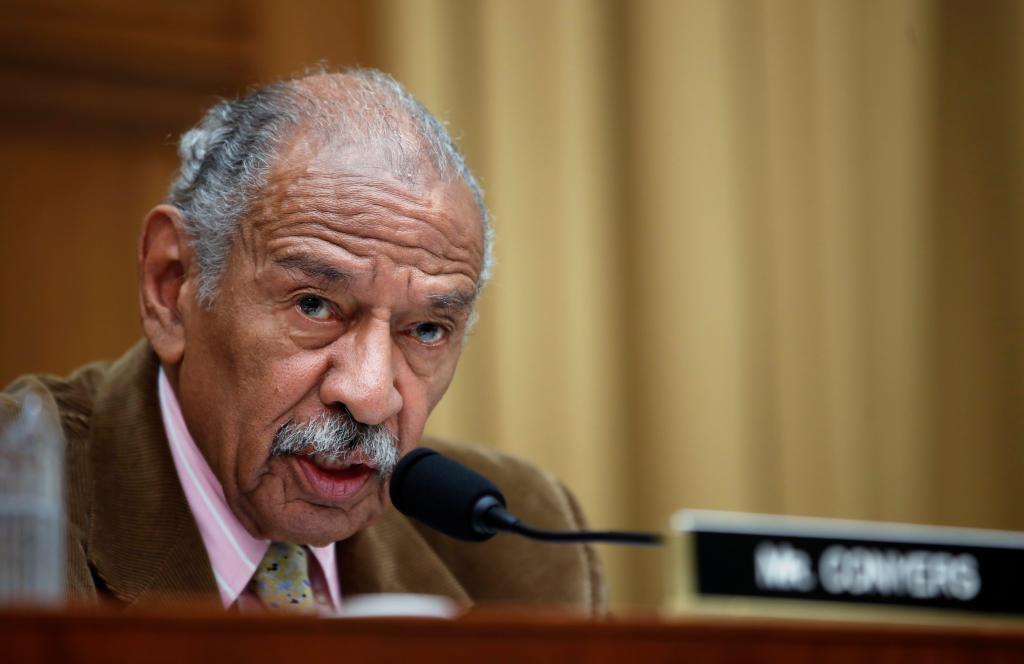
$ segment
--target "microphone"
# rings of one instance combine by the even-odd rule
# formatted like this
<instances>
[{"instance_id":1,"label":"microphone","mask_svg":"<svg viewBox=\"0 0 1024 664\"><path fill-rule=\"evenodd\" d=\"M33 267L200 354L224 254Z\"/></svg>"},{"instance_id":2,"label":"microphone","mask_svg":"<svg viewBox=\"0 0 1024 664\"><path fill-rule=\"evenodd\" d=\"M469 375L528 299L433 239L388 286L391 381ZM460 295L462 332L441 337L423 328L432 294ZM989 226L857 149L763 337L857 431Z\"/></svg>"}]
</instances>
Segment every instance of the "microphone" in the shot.
<instances>
[{"instance_id":1,"label":"microphone","mask_svg":"<svg viewBox=\"0 0 1024 664\"><path fill-rule=\"evenodd\" d=\"M417 448L406 455L399 461L391 477L389 490L392 503L402 513L456 539L481 542L490 539L499 531L510 532L538 540L556 542L610 542L646 546L661 544L661 536L650 533L607 531L586 531L568 532L543 530L524 525L506 509L507 503L501 492L490 480L467 467L429 448Z\"/></svg>"}]
</instances>

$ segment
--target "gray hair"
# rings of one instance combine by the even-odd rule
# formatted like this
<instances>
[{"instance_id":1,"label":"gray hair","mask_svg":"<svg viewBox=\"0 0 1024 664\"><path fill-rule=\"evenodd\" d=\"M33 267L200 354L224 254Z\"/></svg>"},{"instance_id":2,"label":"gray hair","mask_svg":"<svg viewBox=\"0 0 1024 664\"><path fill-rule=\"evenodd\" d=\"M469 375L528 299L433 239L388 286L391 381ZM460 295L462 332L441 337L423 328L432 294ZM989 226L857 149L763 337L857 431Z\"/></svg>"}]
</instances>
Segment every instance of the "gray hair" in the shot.
<instances>
[{"instance_id":1,"label":"gray hair","mask_svg":"<svg viewBox=\"0 0 1024 664\"><path fill-rule=\"evenodd\" d=\"M481 188L442 123L393 78L377 70L356 68L337 74L325 74L276 82L235 100L222 100L208 111L198 125L181 137L178 150L182 165L169 193L168 202L181 210L198 266L198 299L206 308L213 305L218 280L226 265L233 238L266 181L278 149L298 128L306 129L326 140L341 141L381 152L397 177L409 178L421 168L425 157L441 179L461 178L470 189L479 211L484 240L484 257L476 289L484 287L492 268L493 231ZM308 83L314 79L325 94L314 90Z\"/></svg>"}]
</instances>

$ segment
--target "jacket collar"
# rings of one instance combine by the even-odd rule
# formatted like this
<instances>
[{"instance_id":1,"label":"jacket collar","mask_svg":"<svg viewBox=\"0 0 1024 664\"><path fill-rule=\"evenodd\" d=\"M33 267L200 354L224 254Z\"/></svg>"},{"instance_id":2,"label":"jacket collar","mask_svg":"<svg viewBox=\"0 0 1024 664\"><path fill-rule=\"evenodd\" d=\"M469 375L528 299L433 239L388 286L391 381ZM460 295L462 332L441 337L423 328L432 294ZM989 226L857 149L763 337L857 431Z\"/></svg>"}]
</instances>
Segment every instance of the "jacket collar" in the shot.
<instances>
[{"instance_id":1,"label":"jacket collar","mask_svg":"<svg viewBox=\"0 0 1024 664\"><path fill-rule=\"evenodd\" d=\"M217 590L206 551L176 473L160 415L157 387L159 361L147 341L141 341L112 365L96 392L89 450L93 495L86 552L91 565L110 592L130 607L163 599L216 602ZM385 592L410 592L446 595L465 605L471 601L457 578L411 523L391 508L378 523L337 544L337 559L343 595Z\"/></svg>"}]
</instances>

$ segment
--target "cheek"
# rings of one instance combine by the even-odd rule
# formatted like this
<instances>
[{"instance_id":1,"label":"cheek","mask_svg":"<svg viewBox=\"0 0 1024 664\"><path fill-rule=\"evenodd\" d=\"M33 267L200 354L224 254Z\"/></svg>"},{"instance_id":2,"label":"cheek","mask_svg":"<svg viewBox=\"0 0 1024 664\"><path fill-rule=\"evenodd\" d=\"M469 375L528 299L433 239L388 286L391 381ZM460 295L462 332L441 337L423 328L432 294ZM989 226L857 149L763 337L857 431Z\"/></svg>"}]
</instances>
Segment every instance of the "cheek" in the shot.
<instances>
[{"instance_id":1,"label":"cheek","mask_svg":"<svg viewBox=\"0 0 1024 664\"><path fill-rule=\"evenodd\" d=\"M282 357L275 357L265 352L254 354L248 361L249 366L244 376L240 376L240 384L249 417L254 424L274 431L289 419L303 420L319 413L322 408L318 395L318 386L324 371L324 361L314 354L288 354Z\"/></svg>"},{"instance_id":2,"label":"cheek","mask_svg":"<svg viewBox=\"0 0 1024 664\"><path fill-rule=\"evenodd\" d=\"M427 385L414 376L412 380L399 380L397 388L402 398L402 406L401 415L402 419L409 423L413 423L424 420L430 409Z\"/></svg>"},{"instance_id":3,"label":"cheek","mask_svg":"<svg viewBox=\"0 0 1024 664\"><path fill-rule=\"evenodd\" d=\"M461 353L461 343L458 349L453 349L444 359L439 369L434 375L430 377L428 391L428 413L432 412L447 391L454 377L457 366Z\"/></svg>"},{"instance_id":4,"label":"cheek","mask_svg":"<svg viewBox=\"0 0 1024 664\"><path fill-rule=\"evenodd\" d=\"M405 367L414 379L424 384L423 390L427 393L432 408L444 393L452 379L461 354L462 343L460 339L452 339L447 345L440 348L431 350L418 347L415 342L404 338L400 348Z\"/></svg>"},{"instance_id":5,"label":"cheek","mask_svg":"<svg viewBox=\"0 0 1024 664\"><path fill-rule=\"evenodd\" d=\"M399 378L398 388L403 398L402 418L403 440L410 435L415 443L422 433L428 417L445 393L454 372L454 367L449 362L441 366L435 366L429 371L416 372L411 365Z\"/></svg>"}]
</instances>

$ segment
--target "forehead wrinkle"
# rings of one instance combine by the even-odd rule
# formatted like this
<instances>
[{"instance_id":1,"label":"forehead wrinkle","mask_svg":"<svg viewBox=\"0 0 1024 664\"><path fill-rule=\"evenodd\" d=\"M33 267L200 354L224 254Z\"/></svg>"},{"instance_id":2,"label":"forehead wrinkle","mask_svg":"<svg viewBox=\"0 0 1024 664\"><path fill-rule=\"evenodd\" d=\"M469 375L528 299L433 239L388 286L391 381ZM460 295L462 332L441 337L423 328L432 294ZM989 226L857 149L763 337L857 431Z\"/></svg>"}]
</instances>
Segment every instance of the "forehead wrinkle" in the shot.
<instances>
[{"instance_id":1,"label":"forehead wrinkle","mask_svg":"<svg viewBox=\"0 0 1024 664\"><path fill-rule=\"evenodd\" d=\"M475 265L482 262L482 246L475 236L476 224L466 224L429 198L409 196L400 189L395 189L400 195L394 196L375 187L362 187L355 191L338 191L333 187L325 185L318 179L309 186L300 186L294 183L279 186L268 192L262 212L254 225L272 228L289 223L293 220L318 222L327 225L337 221L359 223L360 227L351 229L353 234L369 231L366 236L388 241L394 236L402 239L394 244L408 247L415 245L423 247L435 255L449 260L462 261Z\"/></svg>"},{"instance_id":2,"label":"forehead wrinkle","mask_svg":"<svg viewBox=\"0 0 1024 664\"><path fill-rule=\"evenodd\" d=\"M257 227L267 237L289 233L288 226L299 230L317 225L323 229L314 232L325 239L336 232L365 246L378 242L392 246L407 254L415 252L433 261L461 263L455 271L449 266L436 265L424 272L436 274L448 272L463 274L476 282L483 262L483 238L476 207L451 190L452 183L423 179L417 182L397 181L387 170L361 164L359 173L320 166L314 160L284 160L275 170L261 198L259 210L248 227ZM364 249L353 253L366 256Z\"/></svg>"},{"instance_id":3,"label":"forehead wrinkle","mask_svg":"<svg viewBox=\"0 0 1024 664\"><path fill-rule=\"evenodd\" d=\"M440 260L472 264L478 257L473 251L448 241L441 232L435 231L425 238L422 228L423 224L417 218L408 224L396 224L393 218L386 220L373 212L361 211L345 216L346 225L339 225L335 219L335 215L307 208L282 213L278 217L282 227L301 229L321 228L328 232L348 237L355 241L377 242L391 245L401 249L423 251Z\"/></svg>"},{"instance_id":4,"label":"forehead wrinkle","mask_svg":"<svg viewBox=\"0 0 1024 664\"><path fill-rule=\"evenodd\" d=\"M407 183L403 186L384 177L373 177L307 167L282 170L274 183L267 190L270 196L284 200L297 195L323 196L329 198L363 200L369 201L375 198L385 198L396 208L411 216L414 209L421 208L431 209L435 207L431 197L420 195L410 189L416 183ZM426 183L417 183L422 187L427 187Z\"/></svg>"},{"instance_id":5,"label":"forehead wrinkle","mask_svg":"<svg viewBox=\"0 0 1024 664\"><path fill-rule=\"evenodd\" d=\"M377 261L373 259L383 256L394 262L395 256L385 248L397 249L403 254L401 262L413 269L432 276L439 276L447 274L459 274L475 282L476 277L469 263L463 260L452 259L432 252L418 243L407 244L394 242L391 237L381 238L368 236L364 233L353 233L339 229L336 225L314 220L309 220L282 225L269 231L270 243L274 243L280 239L295 238L299 237L322 241L339 248L354 257L371 260L372 277L376 277ZM274 230L286 230L276 239ZM422 261L409 260L418 255L426 260Z\"/></svg>"},{"instance_id":6,"label":"forehead wrinkle","mask_svg":"<svg viewBox=\"0 0 1024 664\"><path fill-rule=\"evenodd\" d=\"M437 206L433 200L424 198L407 202L386 192L371 187L343 191L340 195L334 188L324 185L288 189L281 202L279 214L288 214L308 212L343 216L347 218L368 217L393 217L418 227L416 232L422 232L424 227L437 238L454 245L452 240L469 242L472 232L465 232L459 219L442 206Z\"/></svg>"},{"instance_id":7,"label":"forehead wrinkle","mask_svg":"<svg viewBox=\"0 0 1024 664\"><path fill-rule=\"evenodd\" d=\"M460 240L472 243L472 237L479 229L477 223L464 224L434 197L417 194L407 186L401 186L386 179L309 169L284 182L281 198L283 206L304 196L314 197L333 202L338 206L337 211L343 214L355 207L366 206L391 212L398 212L398 216L424 223L441 233L440 226L444 225ZM315 204L317 208L325 212L335 211L334 205Z\"/></svg>"},{"instance_id":8,"label":"forehead wrinkle","mask_svg":"<svg viewBox=\"0 0 1024 664\"><path fill-rule=\"evenodd\" d=\"M274 258L274 262L287 270L298 270L310 278L325 282L332 285L352 279L350 273L328 264L307 253L297 252Z\"/></svg>"},{"instance_id":9,"label":"forehead wrinkle","mask_svg":"<svg viewBox=\"0 0 1024 664\"><path fill-rule=\"evenodd\" d=\"M426 186L424 182L418 183L404 182L400 185L384 177L374 177L343 172L325 170L309 167L294 175L288 182L288 188L308 186L315 189L323 188L333 190L339 188L358 191L365 190L374 193L382 193L388 196L405 202L411 205L431 206L430 197L421 196L411 190L410 185Z\"/></svg>"}]
</instances>

